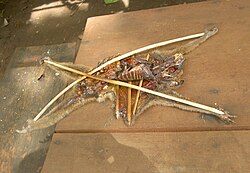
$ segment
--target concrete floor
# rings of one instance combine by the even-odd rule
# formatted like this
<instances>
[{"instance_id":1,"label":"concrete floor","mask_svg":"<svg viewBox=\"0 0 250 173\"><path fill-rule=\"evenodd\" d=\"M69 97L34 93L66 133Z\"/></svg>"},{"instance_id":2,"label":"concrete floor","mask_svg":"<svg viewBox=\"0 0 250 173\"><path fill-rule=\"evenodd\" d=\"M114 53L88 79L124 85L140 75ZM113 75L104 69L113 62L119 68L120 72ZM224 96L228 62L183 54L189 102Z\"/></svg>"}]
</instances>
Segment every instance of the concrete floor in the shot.
<instances>
[{"instance_id":1,"label":"concrete floor","mask_svg":"<svg viewBox=\"0 0 250 173\"><path fill-rule=\"evenodd\" d=\"M3 84L3 77L10 61L13 53L16 47L23 47L45 45L67 43L76 42L77 44L76 48L78 49L87 19L88 17L103 15L133 11L167 6L200 1L203 0L156 0L152 1L146 0L125 0L109 5L105 5L103 0L86 0L83 2L79 1L55 0L45 0L35 1L23 0L19 1L15 0L0 0L0 26L2 26L5 18L8 22L8 25L0 28L0 82ZM0 139L1 143L0 144L0 172L40 172L44 161L51 137L53 133L53 128L48 129L25 135L17 135L13 129L13 123L7 123L12 121L19 122L25 122L28 118L24 116L14 120L10 118L8 121L1 121L1 119L6 118L7 114L2 115L0 111ZM32 139L30 143L29 148L25 149L20 152L14 154L13 149L18 146L23 148L20 144L24 145L28 138ZM31 152L32 154L20 159L16 154L21 155L26 152L25 150L31 151L35 147L37 152ZM1 84L0 89L0 97L2 97L2 93L6 92L6 86ZM36 142L42 140L43 142Z\"/></svg>"}]
</instances>

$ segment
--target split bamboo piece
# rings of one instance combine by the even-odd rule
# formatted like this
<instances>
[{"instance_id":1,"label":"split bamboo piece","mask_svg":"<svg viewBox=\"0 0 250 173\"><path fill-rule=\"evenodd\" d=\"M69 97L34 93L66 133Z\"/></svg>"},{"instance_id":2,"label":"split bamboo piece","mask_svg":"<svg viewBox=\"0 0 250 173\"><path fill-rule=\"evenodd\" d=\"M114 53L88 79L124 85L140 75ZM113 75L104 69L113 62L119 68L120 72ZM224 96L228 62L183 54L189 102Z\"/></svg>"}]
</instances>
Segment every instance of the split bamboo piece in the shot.
<instances>
[{"instance_id":1,"label":"split bamboo piece","mask_svg":"<svg viewBox=\"0 0 250 173\"><path fill-rule=\"evenodd\" d=\"M131 109L132 103L132 94L131 96L132 92L130 91L132 91L130 87L128 89L128 95L127 93L128 97L127 102L128 102L127 105L127 116L128 124L131 125L131 121L132 107ZM132 81L127 82L131 85L132 83Z\"/></svg>"},{"instance_id":2,"label":"split bamboo piece","mask_svg":"<svg viewBox=\"0 0 250 173\"><path fill-rule=\"evenodd\" d=\"M119 106L120 108L120 102L119 98L120 92L120 86L118 85L115 86L116 100L116 110L115 115L116 113L116 118L118 119L120 115Z\"/></svg>"}]
</instances>

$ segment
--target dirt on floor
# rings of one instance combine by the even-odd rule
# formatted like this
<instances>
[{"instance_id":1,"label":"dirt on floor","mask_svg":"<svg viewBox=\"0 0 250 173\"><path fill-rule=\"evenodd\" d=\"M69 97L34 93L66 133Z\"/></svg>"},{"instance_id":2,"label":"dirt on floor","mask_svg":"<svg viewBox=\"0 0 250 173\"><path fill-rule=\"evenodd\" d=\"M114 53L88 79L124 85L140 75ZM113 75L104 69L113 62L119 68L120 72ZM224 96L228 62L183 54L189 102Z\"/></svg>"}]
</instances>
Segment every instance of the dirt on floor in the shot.
<instances>
[{"instance_id":1,"label":"dirt on floor","mask_svg":"<svg viewBox=\"0 0 250 173\"><path fill-rule=\"evenodd\" d=\"M78 50L84 30L86 22L89 17L140 10L155 8L186 3L204 1L202 0L121 0L115 3L107 5L103 0L37 0L33 1L25 0L0 0L0 81L4 76L12 55L16 47L22 47L68 43L76 42L76 49ZM53 133L53 128L41 132L37 132L30 135L17 136L13 130L6 130L12 128L6 123L1 131L1 140L0 146L4 146L5 149L0 151L0 172L40 172L44 161L51 137ZM36 152L20 160L15 160L15 159L14 152L16 145L24 144L27 139L32 139L30 143L34 142L29 149L24 148L21 152L25 153L25 150L32 150L32 148L36 148ZM0 86L0 93L4 93L6 90L6 86ZM23 116L16 121L25 121L28 117ZM0 127L2 122L1 119L8 114L2 115L0 111ZM37 145L34 140L40 141L40 139L45 139ZM23 154L21 153L15 153L16 154Z\"/></svg>"}]
</instances>

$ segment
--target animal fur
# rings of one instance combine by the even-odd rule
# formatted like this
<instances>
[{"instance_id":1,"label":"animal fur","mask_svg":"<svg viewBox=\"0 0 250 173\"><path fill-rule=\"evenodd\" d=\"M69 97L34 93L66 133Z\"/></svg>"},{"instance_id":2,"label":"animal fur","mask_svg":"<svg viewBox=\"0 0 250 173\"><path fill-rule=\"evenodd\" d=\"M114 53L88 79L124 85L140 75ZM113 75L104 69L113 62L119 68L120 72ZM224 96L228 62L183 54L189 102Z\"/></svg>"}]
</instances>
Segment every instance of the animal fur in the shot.
<instances>
[{"instance_id":1,"label":"animal fur","mask_svg":"<svg viewBox=\"0 0 250 173\"><path fill-rule=\"evenodd\" d=\"M115 102L115 97L121 97L121 95L116 95L112 89L110 89L108 85L100 83L100 81L91 85L88 83L94 82L87 78L83 83L77 84L65 100L36 122L32 121L29 121L29 125L18 132L23 133L37 129L45 128L51 126L55 124L64 118L73 111L83 106L88 103L93 101L102 102L108 99ZM137 61L134 66L127 66L131 70L127 69L126 65L122 66L119 62L110 66L108 70L101 70L105 72L98 72L97 75L107 75L108 72L108 78L115 78L127 81L132 80L132 79L137 80L145 78L149 81L152 80L152 76L151 71L149 73L149 65L144 64L150 64L150 62L143 62L142 61L143 65L136 66L140 60ZM212 36L217 33L218 29L214 26L211 26L205 29L205 35L184 45L183 45L172 50L163 50L165 51L154 50L149 52L150 56L154 58L154 61L164 62L167 57L175 57L179 56L180 58L184 55L190 52L196 48L202 43ZM164 99L144 93L141 94L142 99L139 103L138 108L136 115L132 117L132 122L134 122L136 117L152 106L157 105L175 107L183 110L203 113L210 114L210 112L200 109L185 105L175 102ZM185 98L173 90L179 86L183 83L180 79L182 72L181 67L176 76L172 77L169 84L163 83L158 83L156 89L162 92L182 98ZM63 64L65 65L86 72L90 71L90 68L83 66L78 66L71 64ZM78 76L65 71L60 70L60 74L66 77L77 80ZM215 115L222 119L229 120L233 117L226 114L224 118L217 115ZM128 57L131 59L145 57L145 54L139 54L134 57ZM123 113L123 117L127 125L126 109ZM59 70L54 67L49 65L49 67L57 71ZM98 84L100 88L96 90ZM105 59L102 63L108 60L109 59ZM118 110L122 111L119 106ZM147 71L143 71L143 69L147 69ZM117 76L117 71L120 72ZM124 97L125 101L127 99Z\"/></svg>"}]
</instances>

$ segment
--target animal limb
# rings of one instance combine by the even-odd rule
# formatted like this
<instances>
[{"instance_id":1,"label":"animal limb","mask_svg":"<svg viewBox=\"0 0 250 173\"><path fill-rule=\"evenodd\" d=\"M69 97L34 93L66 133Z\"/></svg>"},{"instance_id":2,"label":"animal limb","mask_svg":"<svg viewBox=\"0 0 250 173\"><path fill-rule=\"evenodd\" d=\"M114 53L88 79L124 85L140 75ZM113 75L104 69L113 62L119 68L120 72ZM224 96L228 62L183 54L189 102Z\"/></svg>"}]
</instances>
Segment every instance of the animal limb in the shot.
<instances>
[{"instance_id":1,"label":"animal limb","mask_svg":"<svg viewBox=\"0 0 250 173\"><path fill-rule=\"evenodd\" d=\"M66 92L74 86L81 81L87 77L84 76L80 78L73 82L65 88L52 99L36 116L33 120L33 121L37 121L46 111L53 103L57 100Z\"/></svg>"},{"instance_id":2,"label":"animal limb","mask_svg":"<svg viewBox=\"0 0 250 173\"><path fill-rule=\"evenodd\" d=\"M200 37L204 35L206 33L200 33L192 35L191 35L174 39L157 43L140 48L127 53L114 58L99 66L95 69L93 70L93 74L103 68L113 63L129 57L142 52L146 52L145 51L160 47L165 46L169 44L170 44L182 41L191 39Z\"/></svg>"},{"instance_id":3,"label":"animal limb","mask_svg":"<svg viewBox=\"0 0 250 173\"><path fill-rule=\"evenodd\" d=\"M64 118L69 114L75 110L81 107L85 104L96 100L96 98L92 98L88 99L77 99L73 101L68 104L66 103L69 103L69 99L59 104L55 107L49 112L40 119L38 120L40 121L28 120L28 124L27 126L22 128L22 130L15 130L19 133L25 133L38 129L46 128L51 126L55 124Z\"/></svg>"},{"instance_id":4,"label":"animal limb","mask_svg":"<svg viewBox=\"0 0 250 173\"><path fill-rule=\"evenodd\" d=\"M98 96L100 97L82 98L79 97L75 95L71 96L73 97L67 98L67 99L56 106L39 120L39 121L28 120L28 125L20 130L15 130L19 133L25 133L30 132L34 130L45 128L47 128L54 125L58 122L63 119L72 112L78 109L84 105L91 102L95 101L100 102L104 101L108 99L112 101L114 101L114 96L113 92L108 92L101 95Z\"/></svg>"},{"instance_id":5,"label":"animal limb","mask_svg":"<svg viewBox=\"0 0 250 173\"><path fill-rule=\"evenodd\" d=\"M177 53L186 54L190 52L196 48L201 44L203 43L208 39L214 35L218 32L218 28L215 25L211 24L205 28L205 31L203 36L195 40L191 41L186 44L171 50L159 51L160 50L153 51L153 53L151 54L156 54L161 56L159 57L163 57L163 58L168 56L173 55Z\"/></svg>"},{"instance_id":6,"label":"animal limb","mask_svg":"<svg viewBox=\"0 0 250 173\"><path fill-rule=\"evenodd\" d=\"M227 112L226 112L223 114L219 114L202 109L201 109L187 105L176 102L171 101L157 97L154 98L156 99L153 99L146 104L143 109L138 112L138 116L139 115L144 112L144 111L152 106L156 105L163 106L179 108L179 109L188 111L201 113L211 115L213 115L217 117L221 120L226 123L234 123L234 121L232 119L236 117L231 115Z\"/></svg>"}]
</instances>

